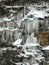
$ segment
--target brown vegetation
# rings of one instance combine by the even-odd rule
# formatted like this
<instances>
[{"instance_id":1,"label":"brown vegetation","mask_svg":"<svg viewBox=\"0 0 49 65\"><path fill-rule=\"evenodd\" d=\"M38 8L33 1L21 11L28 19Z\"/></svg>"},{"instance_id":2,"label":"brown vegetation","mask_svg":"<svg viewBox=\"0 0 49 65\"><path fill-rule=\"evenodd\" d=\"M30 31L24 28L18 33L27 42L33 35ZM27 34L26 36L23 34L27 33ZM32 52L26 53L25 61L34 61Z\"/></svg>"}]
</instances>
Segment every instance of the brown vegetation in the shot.
<instances>
[{"instance_id":1,"label":"brown vegetation","mask_svg":"<svg viewBox=\"0 0 49 65\"><path fill-rule=\"evenodd\" d=\"M45 46L43 45L48 45L49 43L49 32L41 32L43 33L39 33L37 36L38 42L39 40L40 45Z\"/></svg>"}]
</instances>

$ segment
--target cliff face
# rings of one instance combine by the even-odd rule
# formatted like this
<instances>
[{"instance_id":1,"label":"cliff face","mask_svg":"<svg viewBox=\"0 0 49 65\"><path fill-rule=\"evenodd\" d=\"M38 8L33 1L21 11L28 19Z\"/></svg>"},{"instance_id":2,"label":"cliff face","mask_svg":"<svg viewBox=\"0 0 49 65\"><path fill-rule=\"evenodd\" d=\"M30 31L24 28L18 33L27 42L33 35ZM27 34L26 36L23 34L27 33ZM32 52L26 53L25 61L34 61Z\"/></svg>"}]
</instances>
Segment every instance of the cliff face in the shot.
<instances>
[{"instance_id":1,"label":"cliff face","mask_svg":"<svg viewBox=\"0 0 49 65\"><path fill-rule=\"evenodd\" d=\"M0 2L1 3L0 10L0 65L47 65L45 61L45 55L43 54L41 45L44 46L42 45L47 45L49 42L49 32L47 32L49 30L49 11L48 7L49 8L49 6L47 6L47 3L45 6L45 2L39 5L37 2L36 4L37 0L7 0L3 1L3 0ZM20 4L24 4L22 5L20 7ZM48 14L47 12L47 8L48 10ZM41 0L37 1L39 2ZM24 5L25 2L25 7ZM48 15L48 20L47 18ZM40 22L40 27L39 25ZM47 31L45 32L42 31ZM27 5L26 3L27 1ZM46 6L46 8L44 7ZM46 16L46 20L45 18ZM40 30L41 32L39 32ZM37 34L37 38L36 36ZM48 60L49 62L49 59Z\"/></svg>"}]
</instances>

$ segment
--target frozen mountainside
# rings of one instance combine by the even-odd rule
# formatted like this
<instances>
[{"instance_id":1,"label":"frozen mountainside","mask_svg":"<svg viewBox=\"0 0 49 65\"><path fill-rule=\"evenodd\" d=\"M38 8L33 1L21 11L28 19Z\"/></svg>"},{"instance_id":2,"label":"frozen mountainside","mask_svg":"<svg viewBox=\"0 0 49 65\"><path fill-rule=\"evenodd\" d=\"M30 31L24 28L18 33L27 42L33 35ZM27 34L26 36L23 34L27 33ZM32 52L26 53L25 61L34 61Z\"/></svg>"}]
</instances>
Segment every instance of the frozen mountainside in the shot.
<instances>
[{"instance_id":1,"label":"frozen mountainside","mask_svg":"<svg viewBox=\"0 0 49 65\"><path fill-rule=\"evenodd\" d=\"M15 18L13 17L10 19L6 17L2 19L4 20L2 21L9 21L9 22Z\"/></svg>"},{"instance_id":2,"label":"frozen mountainside","mask_svg":"<svg viewBox=\"0 0 49 65\"><path fill-rule=\"evenodd\" d=\"M29 36L28 37L26 41L26 45L28 43L37 43L38 46L37 39L38 38L34 37L34 33L33 33Z\"/></svg>"},{"instance_id":3,"label":"frozen mountainside","mask_svg":"<svg viewBox=\"0 0 49 65\"><path fill-rule=\"evenodd\" d=\"M49 31L49 4L48 6L46 2L46 5L41 2L43 4L34 3L30 3L29 1L29 3L21 5L17 5L17 3L15 6L14 2L11 6L11 4L5 5L0 6L0 65L49 65L49 46L41 46L40 43L41 37L38 41L38 37L37 35L42 32L45 31ZM39 36L41 36L43 40L43 38L40 34ZM45 38L44 41L45 43Z\"/></svg>"},{"instance_id":4,"label":"frozen mountainside","mask_svg":"<svg viewBox=\"0 0 49 65\"><path fill-rule=\"evenodd\" d=\"M15 46L20 45L22 43L22 39L20 39L16 40L13 44Z\"/></svg>"}]
</instances>

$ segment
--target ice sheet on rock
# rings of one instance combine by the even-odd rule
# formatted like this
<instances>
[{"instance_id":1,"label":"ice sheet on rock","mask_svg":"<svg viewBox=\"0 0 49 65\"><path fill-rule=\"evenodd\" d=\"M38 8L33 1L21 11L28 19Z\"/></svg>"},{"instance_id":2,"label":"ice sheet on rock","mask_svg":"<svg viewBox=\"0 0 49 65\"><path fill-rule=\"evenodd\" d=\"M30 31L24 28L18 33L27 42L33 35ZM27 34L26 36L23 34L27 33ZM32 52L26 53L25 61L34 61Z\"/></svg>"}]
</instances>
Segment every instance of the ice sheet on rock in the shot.
<instances>
[{"instance_id":1,"label":"ice sheet on rock","mask_svg":"<svg viewBox=\"0 0 49 65\"><path fill-rule=\"evenodd\" d=\"M47 7L46 12L49 12L49 8L48 9Z\"/></svg>"},{"instance_id":2,"label":"ice sheet on rock","mask_svg":"<svg viewBox=\"0 0 49 65\"><path fill-rule=\"evenodd\" d=\"M6 5L5 8L7 8L5 9L10 8L11 10L12 6L8 6Z\"/></svg>"},{"instance_id":3,"label":"ice sheet on rock","mask_svg":"<svg viewBox=\"0 0 49 65\"><path fill-rule=\"evenodd\" d=\"M34 34L31 34L31 38L33 39L33 43L37 43L37 38L32 35Z\"/></svg>"},{"instance_id":4,"label":"ice sheet on rock","mask_svg":"<svg viewBox=\"0 0 49 65\"><path fill-rule=\"evenodd\" d=\"M30 15L31 14L35 17L39 18L43 18L44 15L43 14L44 12L35 10L34 12L33 10L31 11L26 15ZM40 13L42 12L42 14ZM39 16L39 14L40 14L40 15Z\"/></svg>"},{"instance_id":5,"label":"ice sheet on rock","mask_svg":"<svg viewBox=\"0 0 49 65\"><path fill-rule=\"evenodd\" d=\"M2 28L0 28L0 31L4 31L4 29Z\"/></svg>"},{"instance_id":6,"label":"ice sheet on rock","mask_svg":"<svg viewBox=\"0 0 49 65\"><path fill-rule=\"evenodd\" d=\"M33 39L30 37L28 37L26 41L26 45L28 43L33 43Z\"/></svg>"},{"instance_id":7,"label":"ice sheet on rock","mask_svg":"<svg viewBox=\"0 0 49 65\"><path fill-rule=\"evenodd\" d=\"M33 34L31 34L31 36L28 37L26 41L26 43L37 43L37 38L33 36Z\"/></svg>"},{"instance_id":8,"label":"ice sheet on rock","mask_svg":"<svg viewBox=\"0 0 49 65\"><path fill-rule=\"evenodd\" d=\"M17 31L19 29L17 28L13 29L5 28L0 28L0 31L8 30L11 31Z\"/></svg>"},{"instance_id":9,"label":"ice sheet on rock","mask_svg":"<svg viewBox=\"0 0 49 65\"><path fill-rule=\"evenodd\" d=\"M11 10L8 11L12 13L17 13L17 11L15 11L11 9Z\"/></svg>"},{"instance_id":10,"label":"ice sheet on rock","mask_svg":"<svg viewBox=\"0 0 49 65\"><path fill-rule=\"evenodd\" d=\"M36 56L31 52L27 52L25 53L27 57L28 56L30 55L34 57Z\"/></svg>"},{"instance_id":11,"label":"ice sheet on rock","mask_svg":"<svg viewBox=\"0 0 49 65\"><path fill-rule=\"evenodd\" d=\"M30 50L32 49L26 51L31 52L33 53L31 54L37 55L35 56L42 55L44 54L39 50L36 48L36 50L34 49Z\"/></svg>"},{"instance_id":12,"label":"ice sheet on rock","mask_svg":"<svg viewBox=\"0 0 49 65\"><path fill-rule=\"evenodd\" d=\"M33 37L33 43L37 43L37 38L35 37Z\"/></svg>"},{"instance_id":13,"label":"ice sheet on rock","mask_svg":"<svg viewBox=\"0 0 49 65\"><path fill-rule=\"evenodd\" d=\"M22 39L19 39L17 40L13 43L14 46L21 45Z\"/></svg>"},{"instance_id":14,"label":"ice sheet on rock","mask_svg":"<svg viewBox=\"0 0 49 65\"><path fill-rule=\"evenodd\" d=\"M44 11L40 11L36 10L34 11L30 11L30 14L33 13L31 14L35 16L33 17L42 18L44 19L45 16L49 16L49 14L48 14ZM41 14L41 12L42 12L42 13ZM39 16L39 14L40 14L40 15Z\"/></svg>"},{"instance_id":15,"label":"ice sheet on rock","mask_svg":"<svg viewBox=\"0 0 49 65\"><path fill-rule=\"evenodd\" d=\"M11 19L8 19L6 16L4 19L3 17L3 21L11 21Z\"/></svg>"},{"instance_id":16,"label":"ice sheet on rock","mask_svg":"<svg viewBox=\"0 0 49 65\"><path fill-rule=\"evenodd\" d=\"M29 56L25 54L20 53L19 57L23 56L24 58L28 58Z\"/></svg>"},{"instance_id":17,"label":"ice sheet on rock","mask_svg":"<svg viewBox=\"0 0 49 65\"><path fill-rule=\"evenodd\" d=\"M21 54L17 56L21 57L22 56L25 58L29 58L30 55L34 57L35 57L34 53L32 52L28 52L26 49L25 54L21 53L19 53Z\"/></svg>"},{"instance_id":18,"label":"ice sheet on rock","mask_svg":"<svg viewBox=\"0 0 49 65\"><path fill-rule=\"evenodd\" d=\"M40 57L40 55L35 59L39 61L39 62L44 61L45 58L41 56L43 55L41 55Z\"/></svg>"},{"instance_id":19,"label":"ice sheet on rock","mask_svg":"<svg viewBox=\"0 0 49 65\"><path fill-rule=\"evenodd\" d=\"M39 46L39 44L35 43L26 43L25 46L30 47Z\"/></svg>"},{"instance_id":20,"label":"ice sheet on rock","mask_svg":"<svg viewBox=\"0 0 49 65\"><path fill-rule=\"evenodd\" d=\"M31 11L32 9L34 12L35 8L34 7L30 7L29 5L28 9Z\"/></svg>"},{"instance_id":21,"label":"ice sheet on rock","mask_svg":"<svg viewBox=\"0 0 49 65\"><path fill-rule=\"evenodd\" d=\"M34 57L35 57L36 54L38 57L38 54L36 50L35 49L31 49L29 50L24 50L25 54L24 56L26 56L26 57L30 55Z\"/></svg>"},{"instance_id":22,"label":"ice sheet on rock","mask_svg":"<svg viewBox=\"0 0 49 65\"><path fill-rule=\"evenodd\" d=\"M9 29L9 31L18 31L18 28L14 28L16 29Z\"/></svg>"},{"instance_id":23,"label":"ice sheet on rock","mask_svg":"<svg viewBox=\"0 0 49 65\"><path fill-rule=\"evenodd\" d=\"M0 28L0 32L1 31L9 30L9 28Z\"/></svg>"},{"instance_id":24,"label":"ice sheet on rock","mask_svg":"<svg viewBox=\"0 0 49 65\"><path fill-rule=\"evenodd\" d=\"M16 48L6 47L2 47L4 48L0 48L0 50L2 50L6 51L7 49L10 50L16 50Z\"/></svg>"},{"instance_id":25,"label":"ice sheet on rock","mask_svg":"<svg viewBox=\"0 0 49 65\"><path fill-rule=\"evenodd\" d=\"M11 6L14 8L19 8L17 9L24 7L22 6Z\"/></svg>"},{"instance_id":26,"label":"ice sheet on rock","mask_svg":"<svg viewBox=\"0 0 49 65\"><path fill-rule=\"evenodd\" d=\"M37 47L40 47L39 43L36 42L36 44L33 40L29 40L32 38L28 39L25 45L27 47L30 49L37 50Z\"/></svg>"},{"instance_id":27,"label":"ice sheet on rock","mask_svg":"<svg viewBox=\"0 0 49 65\"><path fill-rule=\"evenodd\" d=\"M10 47L3 47L5 48L0 48L0 52L6 51L7 49L10 50L12 48Z\"/></svg>"},{"instance_id":28,"label":"ice sheet on rock","mask_svg":"<svg viewBox=\"0 0 49 65\"><path fill-rule=\"evenodd\" d=\"M2 28L5 30L9 30L9 28Z\"/></svg>"},{"instance_id":29,"label":"ice sheet on rock","mask_svg":"<svg viewBox=\"0 0 49 65\"><path fill-rule=\"evenodd\" d=\"M24 65L31 65L27 62L25 62Z\"/></svg>"},{"instance_id":30,"label":"ice sheet on rock","mask_svg":"<svg viewBox=\"0 0 49 65\"><path fill-rule=\"evenodd\" d=\"M39 50L35 49L37 50L34 49L31 49L32 51L27 50L27 53L31 53L29 54L35 57L39 55L42 53L39 54L37 51Z\"/></svg>"},{"instance_id":31,"label":"ice sheet on rock","mask_svg":"<svg viewBox=\"0 0 49 65\"><path fill-rule=\"evenodd\" d=\"M0 18L0 22L3 22L2 18Z\"/></svg>"},{"instance_id":32,"label":"ice sheet on rock","mask_svg":"<svg viewBox=\"0 0 49 65\"><path fill-rule=\"evenodd\" d=\"M2 50L6 51L7 50L6 46L5 48L0 48L0 50L1 50L4 51Z\"/></svg>"},{"instance_id":33,"label":"ice sheet on rock","mask_svg":"<svg viewBox=\"0 0 49 65\"><path fill-rule=\"evenodd\" d=\"M40 65L38 63L34 63L33 65Z\"/></svg>"},{"instance_id":34,"label":"ice sheet on rock","mask_svg":"<svg viewBox=\"0 0 49 65\"><path fill-rule=\"evenodd\" d=\"M25 14L25 17L19 21L24 21L25 19L34 20L34 17L32 14L31 10L26 16ZM29 18L31 17L27 17L31 15L32 15L33 17Z\"/></svg>"},{"instance_id":35,"label":"ice sheet on rock","mask_svg":"<svg viewBox=\"0 0 49 65\"><path fill-rule=\"evenodd\" d=\"M24 19L28 17L26 16L32 15L37 18L43 18L43 20L45 16L49 16L49 14L48 14L44 11L39 11L35 9L35 10L32 9L24 18ZM42 13L41 14L41 12L42 12ZM39 16L39 14L40 14L40 15Z\"/></svg>"},{"instance_id":36,"label":"ice sheet on rock","mask_svg":"<svg viewBox=\"0 0 49 65\"><path fill-rule=\"evenodd\" d=\"M7 17L3 18L3 21L8 21L9 22L14 19L14 17L10 18Z\"/></svg>"},{"instance_id":37,"label":"ice sheet on rock","mask_svg":"<svg viewBox=\"0 0 49 65\"><path fill-rule=\"evenodd\" d=\"M47 47L43 47L43 50L49 50L49 46L45 46Z\"/></svg>"},{"instance_id":38,"label":"ice sheet on rock","mask_svg":"<svg viewBox=\"0 0 49 65\"><path fill-rule=\"evenodd\" d=\"M21 23L17 23L20 28Z\"/></svg>"},{"instance_id":39,"label":"ice sheet on rock","mask_svg":"<svg viewBox=\"0 0 49 65\"><path fill-rule=\"evenodd\" d=\"M13 51L18 49L9 47L6 49L10 50L14 50Z\"/></svg>"}]
</instances>

